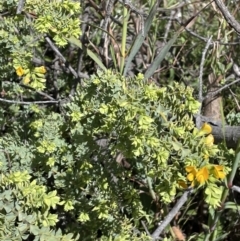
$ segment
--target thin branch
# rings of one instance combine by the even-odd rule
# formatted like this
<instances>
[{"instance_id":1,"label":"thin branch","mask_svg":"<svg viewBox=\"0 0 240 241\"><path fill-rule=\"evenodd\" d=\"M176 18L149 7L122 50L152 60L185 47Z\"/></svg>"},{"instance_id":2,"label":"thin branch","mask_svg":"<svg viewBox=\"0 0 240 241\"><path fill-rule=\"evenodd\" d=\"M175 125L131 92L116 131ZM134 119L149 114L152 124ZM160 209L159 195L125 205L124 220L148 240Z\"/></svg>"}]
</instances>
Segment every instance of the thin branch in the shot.
<instances>
[{"instance_id":1,"label":"thin branch","mask_svg":"<svg viewBox=\"0 0 240 241\"><path fill-rule=\"evenodd\" d=\"M231 188L231 190L235 191L239 193L240 193L240 187L233 185Z\"/></svg>"},{"instance_id":2,"label":"thin branch","mask_svg":"<svg viewBox=\"0 0 240 241\"><path fill-rule=\"evenodd\" d=\"M56 101L52 96L48 95L48 94L41 91L38 91L33 88L32 87L21 84L19 85L27 89L34 91L38 94L47 98L47 99Z\"/></svg>"},{"instance_id":3,"label":"thin branch","mask_svg":"<svg viewBox=\"0 0 240 241\"><path fill-rule=\"evenodd\" d=\"M31 90L42 96L43 96L48 99L50 100L54 100L55 102L55 99L51 96L44 92L40 91L37 90L30 86L25 85L20 83L17 83L17 85L18 85L26 89ZM3 81L3 83L14 84L16 84L15 82L9 81Z\"/></svg>"},{"instance_id":4,"label":"thin branch","mask_svg":"<svg viewBox=\"0 0 240 241\"><path fill-rule=\"evenodd\" d=\"M171 11L170 16L170 18L168 22L165 27L165 33L163 39L164 43L168 42L167 41L168 35L170 31L170 28L172 24L172 20L175 13L175 11Z\"/></svg>"},{"instance_id":5,"label":"thin branch","mask_svg":"<svg viewBox=\"0 0 240 241\"><path fill-rule=\"evenodd\" d=\"M239 110L240 110L240 106L237 99L235 94L233 92L230 87L228 88L233 97L238 109Z\"/></svg>"},{"instance_id":6,"label":"thin branch","mask_svg":"<svg viewBox=\"0 0 240 241\"><path fill-rule=\"evenodd\" d=\"M103 23L103 27L102 27L104 31L103 32L103 37L104 39L106 34L107 35L106 31L107 32L108 25L112 11L113 10L114 0L108 0L108 1L106 4L105 12L106 10L105 18Z\"/></svg>"},{"instance_id":7,"label":"thin branch","mask_svg":"<svg viewBox=\"0 0 240 241\"><path fill-rule=\"evenodd\" d=\"M81 77L83 76L78 76L77 72L68 64L66 59L64 57L60 52L58 49L50 39L50 38L46 36L45 39L52 49L57 55L66 65L66 66L74 76L76 78Z\"/></svg>"},{"instance_id":8,"label":"thin branch","mask_svg":"<svg viewBox=\"0 0 240 241\"><path fill-rule=\"evenodd\" d=\"M225 19L232 28L240 35L240 25L234 17L229 11L222 1L220 0L214 0L215 3L218 7Z\"/></svg>"},{"instance_id":9,"label":"thin branch","mask_svg":"<svg viewBox=\"0 0 240 241\"><path fill-rule=\"evenodd\" d=\"M142 220L141 219L141 223L144 228L147 235L151 236L151 235L148 230L144 221Z\"/></svg>"},{"instance_id":10,"label":"thin branch","mask_svg":"<svg viewBox=\"0 0 240 241\"><path fill-rule=\"evenodd\" d=\"M206 45L202 53L202 57L200 65L199 82L199 98L198 96L199 101L201 104L201 106L199 108L198 115L196 119L196 126L199 130L200 129L201 119L200 117L202 104L203 98L202 92L203 90L203 82L202 78L203 74L203 69L206 56L207 51L211 43L212 37L212 35L208 40Z\"/></svg>"},{"instance_id":11,"label":"thin branch","mask_svg":"<svg viewBox=\"0 0 240 241\"><path fill-rule=\"evenodd\" d=\"M107 32L110 18L111 14L113 10L114 2L114 0L108 0L107 2L106 0L105 12L106 12L102 27L103 31L102 30L101 45L103 46L101 51L101 55L104 56L105 65L107 66L108 64L108 47L109 41Z\"/></svg>"},{"instance_id":12,"label":"thin branch","mask_svg":"<svg viewBox=\"0 0 240 241\"><path fill-rule=\"evenodd\" d=\"M162 232L172 220L177 214L178 213L180 209L188 199L188 197L193 191L193 189L191 188L189 189L183 193L182 197L180 198L174 207L166 217L165 219L157 229L153 232L151 236L154 239L152 240L157 240Z\"/></svg>"},{"instance_id":13,"label":"thin branch","mask_svg":"<svg viewBox=\"0 0 240 241\"><path fill-rule=\"evenodd\" d=\"M25 0L19 0L16 14L21 14L22 11L25 3Z\"/></svg>"},{"instance_id":14,"label":"thin branch","mask_svg":"<svg viewBox=\"0 0 240 241\"><path fill-rule=\"evenodd\" d=\"M212 39L212 35L208 40L206 45L202 53L202 57L200 65L199 83L199 100L201 103L203 98L202 94L203 86L202 82L203 70L205 60L207 51L210 45Z\"/></svg>"},{"instance_id":15,"label":"thin branch","mask_svg":"<svg viewBox=\"0 0 240 241\"><path fill-rule=\"evenodd\" d=\"M207 94L209 95L205 96L203 100L207 99L205 98L214 97L215 96L223 90L227 88L230 88L228 87L240 81L240 79L236 79L236 80L230 83L225 85L217 90L209 93Z\"/></svg>"},{"instance_id":16,"label":"thin branch","mask_svg":"<svg viewBox=\"0 0 240 241\"><path fill-rule=\"evenodd\" d=\"M74 81L72 84L70 92L70 96L74 96L75 93L78 85L80 84L82 86L83 84L81 74L82 67L83 61L84 52L83 49L79 48L78 50L78 54L77 73L79 77L78 81ZM80 39L80 40L83 44L85 40L86 42L87 37L86 36L87 24L85 23L89 21L90 12L90 8L87 3L83 4L85 3L81 2L81 6L83 7L84 11L82 15L82 17L81 22L82 20L81 27L80 25L82 31L82 35Z\"/></svg>"},{"instance_id":17,"label":"thin branch","mask_svg":"<svg viewBox=\"0 0 240 241\"><path fill-rule=\"evenodd\" d=\"M55 104L60 102L58 101L52 101L54 100L50 101L31 101L33 102L29 101L23 101L9 100L1 98L0 97L0 102L3 102L11 104L27 105L34 104Z\"/></svg>"},{"instance_id":18,"label":"thin branch","mask_svg":"<svg viewBox=\"0 0 240 241\"><path fill-rule=\"evenodd\" d=\"M131 1L127 0L118 0L118 2L125 6L127 8L128 8L133 12L139 15L143 18L143 17L147 17L148 15L146 13L139 11L136 7L131 4Z\"/></svg>"},{"instance_id":19,"label":"thin branch","mask_svg":"<svg viewBox=\"0 0 240 241\"><path fill-rule=\"evenodd\" d=\"M185 30L193 36L207 43L208 40L209 39L202 36L199 35L190 29L185 27ZM219 40L215 40L211 42L211 45L213 45L217 43L221 45L228 46L230 46L239 45L239 41L235 42L232 42L226 43ZM171 20L176 21L182 26L183 24L178 18L174 18ZM169 17L164 17L161 19L169 19Z\"/></svg>"}]
</instances>

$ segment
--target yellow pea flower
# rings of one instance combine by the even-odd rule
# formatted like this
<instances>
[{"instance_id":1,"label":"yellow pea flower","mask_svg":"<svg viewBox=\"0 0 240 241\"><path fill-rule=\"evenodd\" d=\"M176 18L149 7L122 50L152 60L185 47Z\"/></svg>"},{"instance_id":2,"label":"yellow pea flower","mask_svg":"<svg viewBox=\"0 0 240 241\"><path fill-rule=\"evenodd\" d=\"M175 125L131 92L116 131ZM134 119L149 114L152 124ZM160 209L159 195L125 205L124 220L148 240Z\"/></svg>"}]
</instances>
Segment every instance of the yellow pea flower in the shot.
<instances>
[{"instance_id":1,"label":"yellow pea flower","mask_svg":"<svg viewBox=\"0 0 240 241\"><path fill-rule=\"evenodd\" d=\"M23 74L24 76L24 70L21 66L16 69L16 73L20 78Z\"/></svg>"},{"instance_id":2,"label":"yellow pea flower","mask_svg":"<svg viewBox=\"0 0 240 241\"><path fill-rule=\"evenodd\" d=\"M211 147L212 146L214 142L214 138L212 134L210 134L205 138L204 142L207 146Z\"/></svg>"},{"instance_id":3,"label":"yellow pea flower","mask_svg":"<svg viewBox=\"0 0 240 241\"><path fill-rule=\"evenodd\" d=\"M212 128L210 124L206 123L205 122L201 128L201 130L205 132L205 134L210 134L212 132Z\"/></svg>"},{"instance_id":4,"label":"yellow pea flower","mask_svg":"<svg viewBox=\"0 0 240 241\"><path fill-rule=\"evenodd\" d=\"M205 167L202 168L198 171L196 175L196 180L201 184L203 184L208 180L209 176L209 172L207 168Z\"/></svg>"},{"instance_id":5,"label":"yellow pea flower","mask_svg":"<svg viewBox=\"0 0 240 241\"><path fill-rule=\"evenodd\" d=\"M202 136L208 134L210 134L212 132L212 128L210 124L206 123L204 123L198 133L197 136Z\"/></svg>"},{"instance_id":6,"label":"yellow pea flower","mask_svg":"<svg viewBox=\"0 0 240 241\"><path fill-rule=\"evenodd\" d=\"M197 173L197 169L193 166L188 166L184 169L190 174L187 175L187 179L192 182L195 178Z\"/></svg>"},{"instance_id":7,"label":"yellow pea flower","mask_svg":"<svg viewBox=\"0 0 240 241\"><path fill-rule=\"evenodd\" d=\"M220 179L224 179L226 175L223 170L223 166L219 165L214 165L214 175L215 177Z\"/></svg>"}]
</instances>

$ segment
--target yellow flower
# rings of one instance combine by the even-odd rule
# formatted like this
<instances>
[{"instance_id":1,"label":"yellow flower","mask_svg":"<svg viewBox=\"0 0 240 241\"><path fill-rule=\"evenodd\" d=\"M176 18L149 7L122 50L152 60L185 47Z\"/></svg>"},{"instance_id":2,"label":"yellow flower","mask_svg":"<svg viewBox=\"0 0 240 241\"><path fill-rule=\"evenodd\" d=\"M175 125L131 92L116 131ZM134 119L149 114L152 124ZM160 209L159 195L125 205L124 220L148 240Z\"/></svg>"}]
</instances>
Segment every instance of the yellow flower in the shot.
<instances>
[{"instance_id":1,"label":"yellow flower","mask_svg":"<svg viewBox=\"0 0 240 241\"><path fill-rule=\"evenodd\" d=\"M207 124L209 123L204 123L198 133L197 136L202 136L206 134L210 134L212 132L212 128L211 125Z\"/></svg>"},{"instance_id":2,"label":"yellow flower","mask_svg":"<svg viewBox=\"0 0 240 241\"><path fill-rule=\"evenodd\" d=\"M47 73L46 72L46 70L44 66L40 66L42 67L36 67L35 70L34 68L35 72L43 74Z\"/></svg>"},{"instance_id":3,"label":"yellow flower","mask_svg":"<svg viewBox=\"0 0 240 241\"><path fill-rule=\"evenodd\" d=\"M24 71L22 67L21 66L16 69L16 73L20 78L23 74L24 76Z\"/></svg>"},{"instance_id":4,"label":"yellow flower","mask_svg":"<svg viewBox=\"0 0 240 241\"><path fill-rule=\"evenodd\" d=\"M211 147L212 146L214 142L214 138L212 134L210 134L205 138L204 142L207 146Z\"/></svg>"},{"instance_id":5,"label":"yellow flower","mask_svg":"<svg viewBox=\"0 0 240 241\"><path fill-rule=\"evenodd\" d=\"M209 176L209 172L207 168L205 167L202 168L197 172L196 177L197 181L201 184L203 184L208 180Z\"/></svg>"},{"instance_id":6,"label":"yellow flower","mask_svg":"<svg viewBox=\"0 0 240 241\"><path fill-rule=\"evenodd\" d=\"M201 131L204 131L206 135L207 134L210 134L212 132L212 128L211 125L207 124L209 123L204 123L202 127L201 126Z\"/></svg>"},{"instance_id":7,"label":"yellow flower","mask_svg":"<svg viewBox=\"0 0 240 241\"><path fill-rule=\"evenodd\" d=\"M197 173L197 169L193 166L188 166L184 169L190 174L187 175L187 179L192 182L195 178Z\"/></svg>"},{"instance_id":8,"label":"yellow flower","mask_svg":"<svg viewBox=\"0 0 240 241\"><path fill-rule=\"evenodd\" d=\"M223 166L219 165L214 165L214 175L215 177L220 179L224 179L226 175L225 174L223 171Z\"/></svg>"}]
</instances>

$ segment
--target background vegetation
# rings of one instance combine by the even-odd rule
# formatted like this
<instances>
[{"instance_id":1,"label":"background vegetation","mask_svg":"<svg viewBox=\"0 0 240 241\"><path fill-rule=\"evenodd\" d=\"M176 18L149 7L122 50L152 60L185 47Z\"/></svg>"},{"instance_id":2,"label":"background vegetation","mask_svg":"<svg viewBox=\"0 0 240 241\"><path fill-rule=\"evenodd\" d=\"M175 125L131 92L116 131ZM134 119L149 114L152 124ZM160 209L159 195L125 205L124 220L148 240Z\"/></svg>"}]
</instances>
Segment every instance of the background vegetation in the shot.
<instances>
[{"instance_id":1,"label":"background vegetation","mask_svg":"<svg viewBox=\"0 0 240 241\"><path fill-rule=\"evenodd\" d=\"M219 87L225 87L222 95L220 122L232 125L240 125L238 94L239 41L237 33L228 25L213 1L158 1L154 0L121 1L25 0L3 0L0 4L0 132L0 240L59 240L63 241L78 240L122 241L127 240L239 240L239 195L229 191L233 183L239 185L238 165L240 151L227 148L225 143L215 144L210 125L206 123L201 127L195 125L195 116L200 113L203 99L208 93L209 79L216 79ZM229 1L226 6L234 17L238 19L238 3Z\"/></svg>"}]
</instances>

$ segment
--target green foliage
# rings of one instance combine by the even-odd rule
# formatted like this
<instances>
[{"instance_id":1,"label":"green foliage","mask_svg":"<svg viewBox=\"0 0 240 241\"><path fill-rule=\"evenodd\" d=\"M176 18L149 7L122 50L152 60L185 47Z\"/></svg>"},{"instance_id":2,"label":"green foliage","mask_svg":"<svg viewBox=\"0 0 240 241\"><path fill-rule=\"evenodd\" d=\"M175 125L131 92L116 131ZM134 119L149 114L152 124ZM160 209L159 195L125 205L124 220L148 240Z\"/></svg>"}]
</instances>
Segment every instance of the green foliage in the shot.
<instances>
[{"instance_id":1,"label":"green foliage","mask_svg":"<svg viewBox=\"0 0 240 241\"><path fill-rule=\"evenodd\" d=\"M202 6L197 2L186 4L180 7L177 1L165 1L155 7L155 1L137 1L131 4L141 6L144 16L131 12L131 6L126 9L120 4L115 4L111 15L114 19L104 33L109 32L110 38L102 46L102 20L106 15L102 1L82 1L84 14L77 1L65 0L26 0L21 14L16 14L18 0L5 0L0 3L1 18L0 25L0 48L1 98L23 101L46 100L54 100L57 105L38 105L34 104L27 106L0 102L0 170L1 174L0 209L0 240L101 240L105 241L130 240L140 241L150 239L141 221L144 221L151 234L166 216L186 187L194 186L197 195L189 200L188 204L183 207L179 222L188 224L196 219L209 232L210 225L204 215L199 215L199 209L203 214L209 210L209 220L214 219L214 210L219 207L224 186L222 180L229 171L229 160L233 159L234 153L223 146L214 146L212 136L202 132L195 128L192 115L198 112L200 104L194 99L192 86L196 86L200 61L205 42L186 31L180 32L180 24L168 19L176 9L182 10L173 18L183 23L199 10ZM228 45L228 36L234 37L220 17L215 17L216 13L210 8L199 13L191 30L206 38L211 34L216 41L221 34L224 45L207 50L212 54L205 59L203 78L207 80L209 74L213 73L217 77L222 76L222 84L232 65L226 57L230 52L233 60L238 62L237 45L234 52ZM62 59L46 41L46 37L50 39L68 62L63 64ZM206 236L202 229L195 235L191 224L189 237L202 239ZM224 238L225 219L216 225L216 230ZM230 124L239 124L238 115L226 116ZM173 240L166 228L163 240ZM228 209L237 213L237 208L233 205L226 205ZM89 18L82 23L83 37L80 28L80 19ZM122 17L118 20L119 13L127 13L129 17ZM114 60L115 71L107 70L111 65ZM141 30L136 28L144 24L145 36ZM87 75L91 77L84 80L79 77ZM79 76L72 76L72 68ZM206 20L211 16L211 27ZM97 72L96 68L101 68L105 72ZM115 70L123 71L124 77ZM229 210L228 221L232 215ZM178 222L177 215L173 222ZM159 16L153 18L157 11ZM124 36L119 35L124 30Z\"/></svg>"},{"instance_id":2,"label":"green foliage","mask_svg":"<svg viewBox=\"0 0 240 241\"><path fill-rule=\"evenodd\" d=\"M135 231L129 220L124 217L132 217L133 224L138 226L139 219L146 218L150 225L154 220L150 206L151 200L158 199L163 204L167 204L175 200L180 180L187 181L185 167L190 165L200 167L204 166L217 155L218 149L214 146L209 147L205 142L205 137L197 133L191 116L198 111L199 104L192 96L192 89L177 83L171 86L160 88L153 84L144 84L142 74L134 78L125 78L118 74L111 71L99 72L86 81L84 87L78 90L71 102L65 105L65 116L53 112L47 113L35 107L30 108L33 115L32 119L24 126L18 128L25 128L25 136L20 133L17 138L10 135L0 139L1 147L7 155L2 155L2 166L4 173L2 180L2 189L13 193L13 199L9 202L11 206L14 199L18 202L22 212L30 214L34 217L33 223L37 228L54 227L60 222L60 217L76 220L70 225L61 224L65 233L72 233L93 241L98 229L110 240L127 240ZM120 152L131 166L131 170L125 170L115 159ZM218 205L221 193L214 195L206 191L208 203L214 206ZM22 230L23 235L34 234L29 226ZM151 198L147 200L145 196L139 195L142 191L149 194ZM127 234L124 225L118 224L128 222ZM153 187L152 193L149 192L151 182ZM105 145L99 144L99 140L105 141ZM130 181L137 182L134 186ZM138 181L143 184L137 186ZM16 157L20 146L21 150ZM15 172L9 172L10 168ZM145 240L140 238L135 240Z\"/></svg>"},{"instance_id":3,"label":"green foliage","mask_svg":"<svg viewBox=\"0 0 240 241\"><path fill-rule=\"evenodd\" d=\"M238 126L240 123L240 113L230 113L226 116L226 120L229 125L234 126Z\"/></svg>"},{"instance_id":4,"label":"green foliage","mask_svg":"<svg viewBox=\"0 0 240 241\"><path fill-rule=\"evenodd\" d=\"M54 40L57 46L63 47L67 45L67 38L71 36L78 37L81 33L79 26L80 22L78 16L81 10L79 3L72 1L51 1L45 0L41 1L33 0L28 0L24 6L23 13L19 15L15 15L15 11L18 1L2 1L0 4L0 11L9 13L1 19L0 26L1 29L0 34L0 56L0 69L3 77L13 79L15 69L18 76L22 78L22 83L29 85L35 89L43 90L46 87L45 72L39 72L32 63L33 54L36 50L40 53L42 53L45 47L42 43L46 34ZM22 68L22 74L18 73L19 68Z\"/></svg>"}]
</instances>

